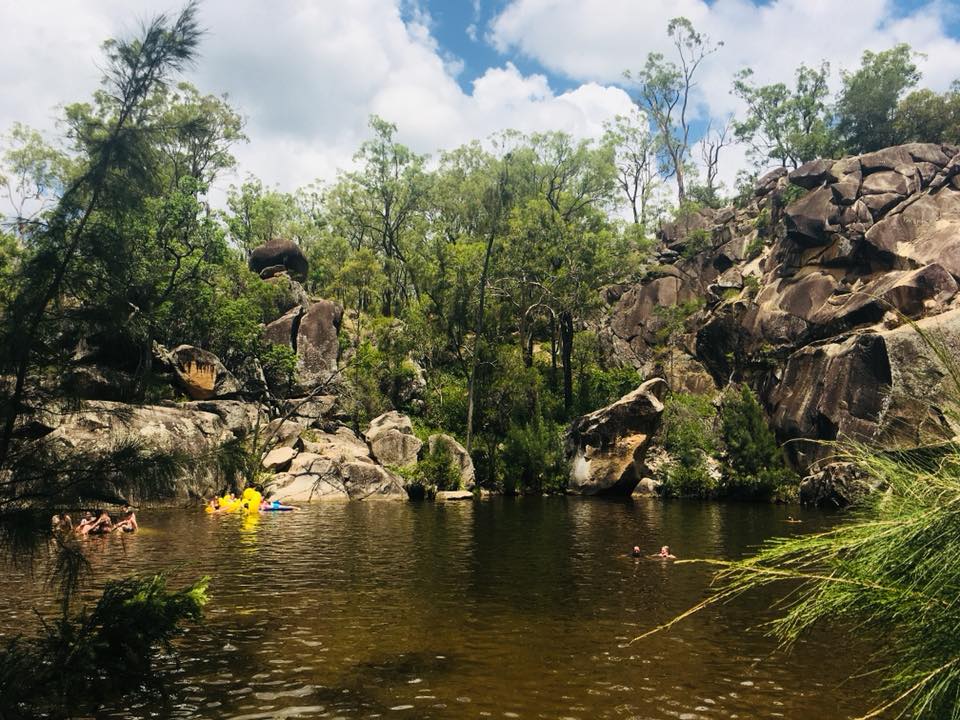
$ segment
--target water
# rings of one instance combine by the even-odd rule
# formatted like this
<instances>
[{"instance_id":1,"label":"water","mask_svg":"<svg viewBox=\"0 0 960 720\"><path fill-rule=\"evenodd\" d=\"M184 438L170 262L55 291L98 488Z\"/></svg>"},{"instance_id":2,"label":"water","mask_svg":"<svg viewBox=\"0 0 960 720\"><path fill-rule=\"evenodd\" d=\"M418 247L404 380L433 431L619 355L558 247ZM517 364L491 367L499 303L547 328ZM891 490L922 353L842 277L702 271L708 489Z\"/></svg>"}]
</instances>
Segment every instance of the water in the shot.
<instances>
[{"instance_id":1,"label":"water","mask_svg":"<svg viewBox=\"0 0 960 720\"><path fill-rule=\"evenodd\" d=\"M629 645L628 641L703 599L710 577L706 568L626 557L634 543L652 553L665 543L680 557L736 558L775 533L808 532L832 521L827 516L807 514L803 525L786 524L787 509L758 505L640 502L549 498L438 504L363 502L321 504L299 513L274 513L255 518L208 516L196 510L143 512L140 534L88 540L97 579L167 568L179 583L210 574L212 599L204 623L177 642L181 653L168 702L110 709L103 717L233 718L550 718L554 719L843 718L868 710L871 698L863 683L844 681L867 655L844 636L823 634L784 654L754 626L772 617L771 597L747 598L702 612L671 630ZM14 572L0 580L0 634L35 623L33 608L50 607L39 577L25 581Z\"/></svg>"}]
</instances>

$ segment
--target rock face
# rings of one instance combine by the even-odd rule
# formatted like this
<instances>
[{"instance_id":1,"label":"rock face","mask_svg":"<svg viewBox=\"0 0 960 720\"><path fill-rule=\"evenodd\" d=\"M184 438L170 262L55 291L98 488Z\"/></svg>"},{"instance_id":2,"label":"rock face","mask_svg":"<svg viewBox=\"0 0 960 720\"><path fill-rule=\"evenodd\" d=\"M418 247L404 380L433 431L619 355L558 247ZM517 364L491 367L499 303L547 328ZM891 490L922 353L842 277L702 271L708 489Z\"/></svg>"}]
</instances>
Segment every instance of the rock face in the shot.
<instances>
[{"instance_id":1,"label":"rock face","mask_svg":"<svg viewBox=\"0 0 960 720\"><path fill-rule=\"evenodd\" d=\"M800 503L826 508L842 508L854 504L865 496L882 488L876 481L872 480L850 463L839 462L827 464L822 469L807 477L800 484Z\"/></svg>"},{"instance_id":2,"label":"rock face","mask_svg":"<svg viewBox=\"0 0 960 720\"><path fill-rule=\"evenodd\" d=\"M339 304L326 300L319 300L311 304L301 316L297 330L295 348L298 359L298 379L301 386L306 389L312 389L318 385L328 383L338 372L339 344L338 335L342 319L343 309Z\"/></svg>"},{"instance_id":3,"label":"rock face","mask_svg":"<svg viewBox=\"0 0 960 720\"><path fill-rule=\"evenodd\" d=\"M199 400L228 397L238 394L241 389L239 383L214 354L200 348L188 345L180 345L170 352L174 373L178 382L192 399Z\"/></svg>"},{"instance_id":4,"label":"rock face","mask_svg":"<svg viewBox=\"0 0 960 720\"><path fill-rule=\"evenodd\" d=\"M285 442L285 447L275 449L264 458L265 466L269 460L276 469L285 468L267 482L267 496L287 502L299 503L335 499L407 499L401 478L380 464L371 456L369 447L347 427L341 426L332 432L305 431L303 427L294 442ZM279 450L289 451L280 455Z\"/></svg>"},{"instance_id":5,"label":"rock face","mask_svg":"<svg viewBox=\"0 0 960 720\"><path fill-rule=\"evenodd\" d=\"M464 446L451 436L446 434L434 434L428 437L429 452L433 453L437 447L445 446L460 470L462 487L469 491L474 489L476 485L476 477L474 465L471 457Z\"/></svg>"},{"instance_id":6,"label":"rock face","mask_svg":"<svg viewBox=\"0 0 960 720\"><path fill-rule=\"evenodd\" d=\"M389 411L374 419L365 433L365 437L371 448L374 458L384 465L400 467L411 465L415 463L423 443L413 433L410 418L395 411Z\"/></svg>"},{"instance_id":7,"label":"rock face","mask_svg":"<svg viewBox=\"0 0 960 720\"><path fill-rule=\"evenodd\" d=\"M51 446L96 453L108 452L127 440L134 440L145 446L175 452L188 452L195 458L213 457L217 449L235 437L226 424L218 415L193 408L154 406L136 406L104 401L86 403L81 410L64 414L56 428L41 440ZM220 490L223 482L215 463L198 461L163 495L178 497L204 497ZM147 497L130 497L131 501L151 499Z\"/></svg>"},{"instance_id":8,"label":"rock face","mask_svg":"<svg viewBox=\"0 0 960 720\"><path fill-rule=\"evenodd\" d=\"M273 277L284 271L292 278L299 281L305 280L308 272L308 261L299 246L291 241L281 240L274 240L255 249L251 254L248 263L250 270L258 274L265 279Z\"/></svg>"},{"instance_id":9,"label":"rock face","mask_svg":"<svg viewBox=\"0 0 960 720\"><path fill-rule=\"evenodd\" d=\"M607 322L599 329L609 359L661 374L677 389L707 389L697 369L705 369L718 389L733 381L749 383L757 392L779 436L799 471L816 470L832 451L816 441L850 438L874 441L886 447L902 447L958 434L943 403L950 385L942 364L905 318L918 322L920 330L936 334L954 356L960 348L960 147L914 143L841 160L814 160L789 173L779 170L762 177L746 206L699 214L689 230L674 224L664 229L658 267L637 286L617 289ZM631 449L643 443L609 442L610 476L629 465ZM680 316L679 328L667 343L686 356L681 363L662 348L666 315ZM575 457L579 464L588 458L585 451ZM682 368L671 377L670 366Z\"/></svg>"},{"instance_id":10,"label":"rock face","mask_svg":"<svg viewBox=\"0 0 960 720\"><path fill-rule=\"evenodd\" d=\"M567 448L572 461L569 490L584 495L630 495L644 476L643 460L645 451L658 428L664 407L662 401L667 389L666 381L656 378L644 383L635 390L608 406L575 420L568 431Z\"/></svg>"}]
</instances>

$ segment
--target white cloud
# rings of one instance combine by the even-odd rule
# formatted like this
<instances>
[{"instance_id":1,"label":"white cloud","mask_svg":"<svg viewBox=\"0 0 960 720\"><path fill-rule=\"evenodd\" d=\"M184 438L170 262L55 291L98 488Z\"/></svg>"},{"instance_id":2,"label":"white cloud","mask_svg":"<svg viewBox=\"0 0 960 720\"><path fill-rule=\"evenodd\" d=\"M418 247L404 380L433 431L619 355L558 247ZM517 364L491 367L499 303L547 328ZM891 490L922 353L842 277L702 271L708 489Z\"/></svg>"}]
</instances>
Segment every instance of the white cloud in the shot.
<instances>
[{"instance_id":1,"label":"white cloud","mask_svg":"<svg viewBox=\"0 0 960 720\"><path fill-rule=\"evenodd\" d=\"M759 6L748 0L643 0L512 0L492 22L488 37L501 52L524 54L557 73L581 82L618 83L624 70L641 68L648 52L672 53L665 33L668 20L679 15L687 16L698 30L725 45L705 63L699 82L696 112L702 117L723 117L742 108L730 92L733 74L744 67L753 68L757 83L791 81L799 63L815 65L826 59L832 63L834 89L839 86L839 70L857 68L863 50L882 50L903 41L926 55L917 62L924 76L923 84L938 90L945 89L960 72L960 42L947 36L946 20L960 11L952 0L938 0L901 14L892 0L859 0L850 3L833 0L778 0ZM725 150L723 179L730 184L738 168L744 165L742 148Z\"/></svg>"},{"instance_id":2,"label":"white cloud","mask_svg":"<svg viewBox=\"0 0 960 720\"><path fill-rule=\"evenodd\" d=\"M286 0L266 4L257 0L205 0L201 6L201 23L208 28L197 67L188 76L203 92L227 93L235 107L246 117L249 143L236 149L241 172L253 172L266 182L290 189L318 178L332 179L337 168L349 166L353 152L367 136L367 117L374 112L399 125L399 138L421 152L435 152L510 127L526 130L563 129L582 137L599 134L603 120L631 107L623 90L589 83L557 96L543 75L523 75L510 63L486 71L466 94L455 80L462 65L439 48L430 31L432 21L422 3L397 0L353 0L341 3ZM137 29L135 21L178 6L177 0L84 0L45 0L39 3L0 0L0 16L11 31L0 48L1 131L17 120L52 131L56 104L88 99L98 82L99 45L105 38ZM224 178L219 191L237 178Z\"/></svg>"}]
</instances>

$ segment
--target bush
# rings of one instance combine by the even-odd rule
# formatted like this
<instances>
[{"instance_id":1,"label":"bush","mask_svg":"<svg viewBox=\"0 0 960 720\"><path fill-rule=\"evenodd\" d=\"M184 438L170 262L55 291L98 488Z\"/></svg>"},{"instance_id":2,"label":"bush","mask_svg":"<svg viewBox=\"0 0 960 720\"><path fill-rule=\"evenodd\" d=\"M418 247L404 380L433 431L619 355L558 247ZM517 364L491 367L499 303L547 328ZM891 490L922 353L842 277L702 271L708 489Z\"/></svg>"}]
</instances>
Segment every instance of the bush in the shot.
<instances>
[{"instance_id":1,"label":"bush","mask_svg":"<svg viewBox=\"0 0 960 720\"><path fill-rule=\"evenodd\" d=\"M459 467L448 445L443 442L435 442L433 450L429 452L413 466L397 469L400 475L406 479L406 488L412 498L433 498L438 491L462 490L462 475Z\"/></svg>"},{"instance_id":2,"label":"bush","mask_svg":"<svg viewBox=\"0 0 960 720\"><path fill-rule=\"evenodd\" d=\"M532 421L522 424L511 424L504 440L502 453L504 491L511 492L518 491L540 493L546 491L562 491L567 485L568 469L563 450L560 427L536 416Z\"/></svg>"},{"instance_id":3,"label":"bush","mask_svg":"<svg viewBox=\"0 0 960 720\"><path fill-rule=\"evenodd\" d=\"M723 491L728 494L759 499L772 497L783 484L793 476L787 468L781 449L754 393L748 386L744 385L738 389L732 388L725 393L720 410L721 433L726 450L726 464Z\"/></svg>"},{"instance_id":4,"label":"bush","mask_svg":"<svg viewBox=\"0 0 960 720\"><path fill-rule=\"evenodd\" d=\"M703 396L683 393L674 393L667 399L664 410L662 431L664 447L673 459L666 470L666 476L663 480L663 491L664 495L708 497L717 491L717 483L708 466L708 458L716 453L718 444L714 427L715 409L709 399Z\"/></svg>"},{"instance_id":5,"label":"bush","mask_svg":"<svg viewBox=\"0 0 960 720\"><path fill-rule=\"evenodd\" d=\"M74 617L66 615L45 628L39 637L27 639L20 637L10 640L0 654L0 717L13 718L66 714L69 702L69 712L92 715L103 703L129 692L160 688L162 677L157 675L154 662L158 650L172 651L171 640L182 632L184 621L198 620L207 601L207 578L179 591L168 591L165 575L159 574L152 577L135 577L109 582L92 610L84 610Z\"/></svg>"}]
</instances>

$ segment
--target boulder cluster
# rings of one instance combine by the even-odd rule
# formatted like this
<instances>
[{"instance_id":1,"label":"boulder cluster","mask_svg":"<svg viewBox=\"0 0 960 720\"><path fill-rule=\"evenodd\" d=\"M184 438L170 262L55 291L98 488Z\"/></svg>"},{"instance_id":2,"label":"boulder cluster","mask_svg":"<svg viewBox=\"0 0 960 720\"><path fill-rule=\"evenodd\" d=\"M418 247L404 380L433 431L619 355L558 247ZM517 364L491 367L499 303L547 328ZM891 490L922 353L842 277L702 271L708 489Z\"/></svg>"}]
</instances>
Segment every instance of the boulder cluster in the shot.
<instances>
[{"instance_id":1,"label":"boulder cluster","mask_svg":"<svg viewBox=\"0 0 960 720\"><path fill-rule=\"evenodd\" d=\"M665 378L674 390L713 392L732 381L749 383L758 393L795 467L822 482L824 469L835 449L822 442L845 438L896 447L954 437L958 431L951 419L949 370L934 350L935 345L953 355L960 347L960 306L956 305L960 270L960 147L914 143L835 161L818 159L789 172L782 167L760 178L752 197L737 207L699 210L661 228L658 263L639 285L608 289L610 312L601 329L609 358ZM682 330L666 339L672 320L661 307L685 308Z\"/></svg>"}]
</instances>

